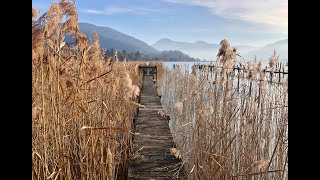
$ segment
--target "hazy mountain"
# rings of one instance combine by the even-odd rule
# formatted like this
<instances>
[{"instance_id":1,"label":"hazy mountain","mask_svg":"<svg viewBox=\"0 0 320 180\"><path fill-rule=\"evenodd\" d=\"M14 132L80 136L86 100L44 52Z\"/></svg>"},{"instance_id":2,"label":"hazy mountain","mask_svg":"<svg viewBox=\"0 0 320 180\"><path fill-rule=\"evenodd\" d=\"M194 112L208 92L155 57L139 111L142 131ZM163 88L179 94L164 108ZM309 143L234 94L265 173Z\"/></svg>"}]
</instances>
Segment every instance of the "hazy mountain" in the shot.
<instances>
[{"instance_id":1,"label":"hazy mountain","mask_svg":"<svg viewBox=\"0 0 320 180\"><path fill-rule=\"evenodd\" d=\"M285 40L278 41L256 49L243 54L243 57L247 60L253 59L256 54L256 56L259 61L262 57L264 63L267 62L268 62L268 60L272 55L275 49L277 55L279 56L279 61L287 61L288 59L288 39L283 39Z\"/></svg>"},{"instance_id":2,"label":"hazy mountain","mask_svg":"<svg viewBox=\"0 0 320 180\"><path fill-rule=\"evenodd\" d=\"M193 58L186 54L181 52L182 51L172 50L163 50L165 51L161 51L161 53L159 57L161 59L165 61L200 61L200 59L197 59Z\"/></svg>"},{"instance_id":3,"label":"hazy mountain","mask_svg":"<svg viewBox=\"0 0 320 180\"><path fill-rule=\"evenodd\" d=\"M152 45L151 46L157 49L162 51L165 50L178 50L191 56L192 57L202 59L211 60L215 60L217 54L220 47L220 44L212 44L202 41L198 41L193 43L185 42L180 42L171 40L167 38L165 38L158 41ZM237 48L237 52L241 54L243 54L251 50L255 49L255 47L243 45L238 45L240 46L233 46Z\"/></svg>"},{"instance_id":4,"label":"hazy mountain","mask_svg":"<svg viewBox=\"0 0 320 180\"><path fill-rule=\"evenodd\" d=\"M160 54L160 51L157 50L150 46L144 42L131 36L130 36L107 27L96 26L92 24L86 23L79 23L80 31L85 34L86 34L88 38L93 36L94 29L98 34L100 43L100 47L106 49L111 49L111 48L119 50L125 50L129 52L134 52L138 51L145 54Z\"/></svg>"}]
</instances>

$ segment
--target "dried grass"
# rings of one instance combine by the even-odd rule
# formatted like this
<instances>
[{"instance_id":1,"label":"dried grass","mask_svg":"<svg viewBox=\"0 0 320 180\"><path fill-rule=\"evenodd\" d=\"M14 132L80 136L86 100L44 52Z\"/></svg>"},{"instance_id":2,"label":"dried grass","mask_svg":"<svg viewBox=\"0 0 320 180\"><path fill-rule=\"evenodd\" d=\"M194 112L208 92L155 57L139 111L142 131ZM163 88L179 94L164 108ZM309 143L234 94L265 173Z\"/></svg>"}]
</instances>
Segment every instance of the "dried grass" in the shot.
<instances>
[{"instance_id":1,"label":"dried grass","mask_svg":"<svg viewBox=\"0 0 320 180\"><path fill-rule=\"evenodd\" d=\"M160 91L164 111L170 114L169 125L175 141L180 151L186 172L190 172L188 179L229 179L235 175L247 172L243 176L250 176L254 179L288 179L288 160L287 156L288 144L286 143L288 136L288 88L287 83L270 82L272 73L264 71L260 61L257 65L255 60L246 65L240 65L241 70L235 72L228 62L234 63L233 57L227 52L231 50L228 40L222 40L218 56L220 61L213 67L213 72L199 71L194 68L191 73L188 68L181 66L172 70L165 71L160 79ZM275 68L276 55L271 56L272 61L268 69ZM256 173L263 168L263 173Z\"/></svg>"},{"instance_id":2,"label":"dried grass","mask_svg":"<svg viewBox=\"0 0 320 180\"><path fill-rule=\"evenodd\" d=\"M94 37L92 43L88 43L87 37L78 30L78 24L76 10L72 2L65 0L53 3L48 12L40 17L32 26L32 160L32 179L64 179L68 180L75 179L125 179L128 165L128 160L131 154L131 146L133 122L137 109L136 98L139 94L142 83L142 77L137 69L139 62L110 62L101 51L97 34ZM68 46L64 40L65 34L69 34L77 40L74 46ZM39 28L39 22L46 22L45 27ZM35 14L33 8L33 19Z\"/></svg>"}]
</instances>

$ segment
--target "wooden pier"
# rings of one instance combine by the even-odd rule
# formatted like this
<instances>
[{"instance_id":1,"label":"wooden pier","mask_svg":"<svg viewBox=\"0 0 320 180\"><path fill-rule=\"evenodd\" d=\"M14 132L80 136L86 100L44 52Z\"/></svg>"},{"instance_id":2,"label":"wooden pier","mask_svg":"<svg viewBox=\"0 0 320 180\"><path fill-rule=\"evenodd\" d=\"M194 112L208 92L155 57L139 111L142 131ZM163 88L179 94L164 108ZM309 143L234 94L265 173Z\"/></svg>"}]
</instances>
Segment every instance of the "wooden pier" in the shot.
<instances>
[{"instance_id":1,"label":"wooden pier","mask_svg":"<svg viewBox=\"0 0 320 180\"><path fill-rule=\"evenodd\" d=\"M181 160L170 153L171 148L175 147L168 123L169 119L165 116L161 116L159 113L163 108L156 90L156 87L154 83L153 75L144 75L143 84L140 97L140 104L144 106L139 108L138 115L135 121L135 126L133 144L134 156L129 165L128 174L128 179L133 180L139 179L144 180L185 179L184 172Z\"/></svg>"}]
</instances>

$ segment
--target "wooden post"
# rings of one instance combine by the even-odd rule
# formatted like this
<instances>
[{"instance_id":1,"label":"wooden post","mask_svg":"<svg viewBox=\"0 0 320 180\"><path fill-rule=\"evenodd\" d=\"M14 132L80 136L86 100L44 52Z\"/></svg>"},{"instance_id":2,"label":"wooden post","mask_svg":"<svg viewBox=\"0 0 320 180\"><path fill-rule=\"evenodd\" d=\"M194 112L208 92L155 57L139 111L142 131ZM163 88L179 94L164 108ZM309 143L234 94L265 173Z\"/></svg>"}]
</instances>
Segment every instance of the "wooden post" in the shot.
<instances>
[{"instance_id":1,"label":"wooden post","mask_svg":"<svg viewBox=\"0 0 320 180\"><path fill-rule=\"evenodd\" d=\"M283 71L282 75L283 73L283 79L285 75L285 73L284 75L285 69L285 64L283 62L282 73Z\"/></svg>"},{"instance_id":2,"label":"wooden post","mask_svg":"<svg viewBox=\"0 0 320 180\"><path fill-rule=\"evenodd\" d=\"M278 83L282 82L281 81L281 71L280 67L278 71L279 73L279 79Z\"/></svg>"},{"instance_id":3,"label":"wooden post","mask_svg":"<svg viewBox=\"0 0 320 180\"><path fill-rule=\"evenodd\" d=\"M252 89L251 91L252 87L252 82L253 81L249 80L250 81L249 90L249 95L251 98L251 93Z\"/></svg>"},{"instance_id":4,"label":"wooden post","mask_svg":"<svg viewBox=\"0 0 320 180\"><path fill-rule=\"evenodd\" d=\"M239 88L240 74L240 68L237 64L238 76L237 89L238 94L239 92Z\"/></svg>"},{"instance_id":5,"label":"wooden post","mask_svg":"<svg viewBox=\"0 0 320 180\"><path fill-rule=\"evenodd\" d=\"M273 73L270 71L269 70L270 76L270 81L272 84ZM267 65L266 68L267 70Z\"/></svg>"},{"instance_id":6,"label":"wooden post","mask_svg":"<svg viewBox=\"0 0 320 180\"><path fill-rule=\"evenodd\" d=\"M261 86L258 86L259 89L258 94L258 109L260 107L261 95ZM261 78L260 80L259 80L261 84L262 82Z\"/></svg>"}]
</instances>

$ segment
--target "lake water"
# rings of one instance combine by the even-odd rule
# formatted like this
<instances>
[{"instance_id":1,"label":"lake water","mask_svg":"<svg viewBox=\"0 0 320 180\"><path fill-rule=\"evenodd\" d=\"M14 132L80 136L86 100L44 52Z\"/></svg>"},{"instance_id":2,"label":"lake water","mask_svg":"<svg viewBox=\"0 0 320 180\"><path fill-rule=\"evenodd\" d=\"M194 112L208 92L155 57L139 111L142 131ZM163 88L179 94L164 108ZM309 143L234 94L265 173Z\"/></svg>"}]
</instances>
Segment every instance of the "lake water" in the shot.
<instances>
[{"instance_id":1,"label":"lake water","mask_svg":"<svg viewBox=\"0 0 320 180\"><path fill-rule=\"evenodd\" d=\"M164 66L170 68L168 69L173 69L173 65L175 64L179 65L183 65L187 66L190 71L192 66L192 65L197 64L201 64L208 65L212 62L209 61L199 62L198 61L190 62L173 61L167 62L169 61L163 61L163 64Z\"/></svg>"},{"instance_id":2,"label":"lake water","mask_svg":"<svg viewBox=\"0 0 320 180\"><path fill-rule=\"evenodd\" d=\"M163 64L164 66L170 68L168 69L173 69L173 65L175 64L179 65L183 65L187 66L188 69L191 70L192 65L197 64L201 64L208 65L213 62L211 61L190 61L186 62L180 61L163 61ZM264 62L262 67L268 66L268 63L264 64ZM285 70L287 73L288 69L288 66L285 66ZM282 63L286 64L286 62L284 62ZM214 60L213 65L215 62ZM279 61L281 62L283 61Z\"/></svg>"}]
</instances>

